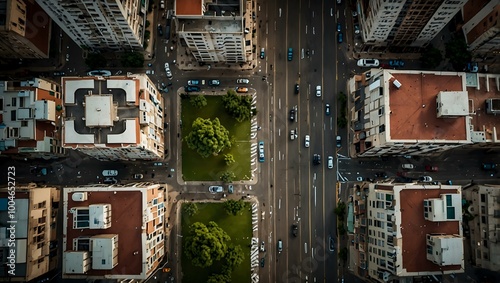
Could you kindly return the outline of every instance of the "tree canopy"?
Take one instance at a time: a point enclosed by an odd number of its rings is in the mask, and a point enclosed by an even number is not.
[[[213,274],[208,278],[207,283],[231,283],[232,280],[230,275],[222,274]]]
[[[107,61],[105,57],[100,53],[90,53],[87,56],[86,60],[85,58],[85,64],[91,69],[96,69],[104,67],[107,65]]]
[[[229,89],[226,94],[222,98],[223,103],[225,108],[227,112],[239,122],[247,120],[251,118],[253,114],[252,107],[252,97],[248,95],[237,95],[233,89]]]
[[[227,171],[223,172],[220,178],[225,183],[231,183],[236,177],[236,175],[231,171]]]
[[[191,95],[190,100],[191,104],[195,107],[199,109],[200,109],[207,105],[207,101],[206,98],[202,95]]]
[[[242,249],[241,246],[232,246],[232,245],[228,247],[228,249],[227,253],[225,257],[225,262],[226,260],[225,266],[227,269],[232,270],[243,262],[244,258],[244,254]]]
[[[138,68],[143,66],[144,62],[144,57],[142,53],[138,52],[129,52],[122,55],[121,62],[123,66],[123,67],[127,67]]]
[[[440,64],[443,59],[443,57],[440,50],[436,48],[431,45],[429,45],[424,51],[422,54],[421,60],[424,68],[434,69],[435,68]]]
[[[239,200],[233,200],[231,199],[224,202],[224,207],[225,209],[229,214],[236,215],[244,208],[244,203],[241,199]]]
[[[212,120],[199,117],[192,123],[192,131],[187,135],[186,140],[188,147],[198,152],[201,156],[205,158],[211,155],[216,155],[225,149],[231,147],[231,143],[229,137],[229,132],[220,122],[218,118]]]
[[[449,58],[451,64],[456,71],[463,71],[465,67],[472,57],[471,53],[467,49],[467,45],[464,39],[460,37],[455,37],[445,44],[446,57]]]
[[[184,242],[184,251],[187,257],[192,261],[193,265],[204,268],[211,266],[214,262],[222,259],[226,254],[228,250],[227,242],[231,240],[227,233],[223,230],[214,222],[210,221],[207,226],[200,222],[193,223],[189,228],[189,233]]]
[[[188,202],[184,204],[183,204],[182,208],[184,212],[191,216],[195,215],[198,211],[198,207],[196,203],[192,202]]]

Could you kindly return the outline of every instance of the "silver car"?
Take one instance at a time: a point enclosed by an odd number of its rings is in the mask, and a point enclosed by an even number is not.
[[[305,135],[305,141],[304,146],[307,148],[309,148],[310,144],[310,137],[309,135]]]
[[[247,79],[237,79],[236,83],[237,82],[239,84],[248,84],[249,82],[249,80]]]
[[[317,86],[316,87],[316,95],[317,97],[321,97],[321,86],[319,85]]]

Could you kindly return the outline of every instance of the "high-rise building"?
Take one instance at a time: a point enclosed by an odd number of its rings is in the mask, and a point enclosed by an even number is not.
[[[167,191],[166,186],[142,182],[122,186],[118,185],[105,186],[99,185],[63,188],[64,215],[63,219],[63,259],[62,274],[63,278],[80,279],[97,279],[136,280],[140,282],[148,277],[158,269],[165,253],[165,234],[167,203],[166,199]]]
[[[349,83],[352,101],[350,121],[354,132],[350,155],[355,156],[372,157],[386,155],[431,155],[440,153],[453,148],[465,146],[486,147],[500,147],[500,136],[495,127],[500,125],[496,115],[500,113],[499,84],[500,75],[476,73],[419,71],[380,69],[372,69],[359,76],[354,76]]]
[[[469,50],[473,52],[475,57],[479,57],[483,63],[489,63],[496,62],[500,55],[500,23],[499,19],[500,7],[500,2],[497,0],[477,0],[475,1],[468,1],[464,6],[462,10],[464,23],[462,28]]]
[[[66,153],[61,144],[61,118],[63,114],[62,107],[62,96],[60,90],[60,85],[50,81],[38,78],[34,78],[26,81],[6,81],[0,82],[0,153],[14,155],[27,158],[42,158],[47,159],[63,157]]]
[[[100,76],[92,77],[62,77],[62,87],[64,95],[64,106],[63,147],[75,149],[100,160],[155,160],[164,158],[164,112],[162,96],[148,76],[144,75],[129,75],[125,76],[104,77]]]
[[[366,183],[362,187],[356,190],[353,201],[355,216],[355,223],[353,243],[350,253],[354,261],[353,267],[356,274],[380,282],[389,282],[394,279],[404,283],[407,278],[458,273],[464,272],[464,254],[462,228],[461,186],[451,186],[424,184]]]
[[[79,46],[88,48],[92,50],[98,50],[103,49],[112,50],[139,51],[143,50],[143,46],[147,12],[150,1],[122,0],[105,0],[101,1],[87,0],[37,0],[37,2],[60,28]]]
[[[6,0],[2,2],[2,9],[0,9],[0,58],[8,59],[17,58],[48,58],[49,54],[50,33],[52,22],[50,18],[41,8],[37,3],[31,1],[19,0]]]
[[[470,231],[470,246],[475,248],[471,252],[472,263],[478,267],[488,269],[496,272],[500,271],[500,185],[473,185],[464,190],[464,195],[469,204],[465,215],[470,219],[467,226]]]
[[[217,62],[234,63],[242,63],[252,60],[252,47],[254,39],[254,17],[251,12],[252,8],[251,1],[237,0],[230,0],[222,3],[207,1],[183,0],[181,1],[175,1],[175,11],[176,31],[181,45],[186,47],[187,49],[198,62],[217,63]]]
[[[0,188],[0,258],[3,262],[0,266],[0,281],[17,282],[28,282],[42,276],[58,267],[58,244],[56,224],[59,204],[59,191],[54,188],[46,187],[37,187],[34,183],[26,186],[17,184],[16,187]],[[12,175],[8,176],[15,176],[15,169],[11,169]]]
[[[393,1],[377,0],[358,0],[357,6],[361,27],[361,33],[364,43],[364,51],[379,51],[389,49],[404,51],[405,49],[418,48],[427,46],[430,42],[460,10],[467,0],[457,0],[453,1],[437,0],[397,0]]]

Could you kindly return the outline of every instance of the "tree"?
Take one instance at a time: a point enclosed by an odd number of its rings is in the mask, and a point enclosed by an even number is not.
[[[188,202],[184,204],[183,204],[182,208],[184,212],[191,216],[195,215],[198,211],[198,207],[196,203],[192,202]]]
[[[225,257],[225,265],[224,265],[227,269],[232,270],[243,262],[244,258],[244,254],[242,249],[241,246],[232,246],[232,245],[228,247],[228,250]]]
[[[225,149],[231,147],[228,130],[221,124],[218,118],[215,118],[212,122],[209,118],[205,119],[199,117],[192,123],[192,131],[187,135],[186,140],[188,147],[196,151],[204,158],[205,158],[211,155],[216,155]]]
[[[142,53],[136,52],[129,52],[122,55],[121,62],[123,66],[123,67],[127,67],[138,68],[143,66],[144,62],[144,57]]]
[[[440,50],[431,45],[429,45],[424,51],[421,55],[422,56],[421,58],[422,64],[424,68],[434,69],[435,68],[440,64],[443,59],[443,57]]]
[[[227,242],[231,240],[227,233],[223,230],[214,222],[210,221],[207,226],[200,222],[196,222],[190,225],[188,234],[184,243],[184,250],[187,257],[196,266],[204,268],[211,266],[214,262],[222,259],[226,254],[228,249]]]
[[[107,65],[107,61],[105,57],[102,54],[98,53],[90,53],[87,56],[86,60],[85,58],[85,64],[91,69],[99,69],[100,67],[104,67]]]
[[[471,53],[467,49],[467,45],[464,39],[456,36],[445,44],[446,57],[449,58],[451,64],[456,71],[463,71],[468,62],[472,59]]]
[[[245,205],[243,201],[241,199],[239,200],[233,200],[231,199],[224,202],[224,207],[225,209],[229,214],[236,215],[242,210],[243,210]]]
[[[230,183],[236,178],[235,174],[231,171],[227,171],[223,172],[220,178],[225,183]]]
[[[231,276],[226,274],[213,274],[211,275],[210,275],[207,281],[207,283],[231,283]]]
[[[252,111],[252,97],[247,95],[237,95],[233,89],[229,89],[226,94],[222,98],[223,103],[225,108],[227,112],[239,122],[241,122],[250,119],[256,111]]]
[[[190,101],[193,106],[199,109],[200,109],[207,105],[207,102],[206,98],[202,95],[193,95],[190,97]]]
[[[348,252],[348,251],[346,247],[345,247],[341,249],[338,254],[340,259],[342,259],[342,260],[344,263],[344,265],[347,260]]]
[[[337,206],[334,211],[335,215],[336,214],[339,219],[343,219],[345,215],[345,213],[346,207],[344,202],[340,201],[339,201]]]
[[[226,165],[229,165],[235,162],[234,156],[231,154],[226,154],[225,153],[224,158]]]

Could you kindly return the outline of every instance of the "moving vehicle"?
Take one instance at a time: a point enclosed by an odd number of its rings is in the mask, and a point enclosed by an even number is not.
[[[342,43],[343,41],[343,33],[342,32],[338,32],[337,37],[338,43]]]
[[[236,83],[239,84],[248,84],[249,82],[249,80],[247,79],[237,79]]]
[[[290,111],[290,113],[289,117],[290,121],[295,121],[295,109],[292,108]]]
[[[317,97],[321,97],[321,86],[319,85],[317,86],[316,87],[316,95]]]
[[[330,106],[327,102],[325,105],[325,115],[329,116],[330,114]]]
[[[283,249],[283,243],[281,239],[279,239],[277,243],[277,248],[279,253],[281,253]]]
[[[154,70],[146,70],[146,74],[150,75],[148,74],[154,74],[155,73]]]
[[[172,78],[172,74],[170,69],[169,64],[167,61],[164,65],[165,71],[167,75],[167,76],[170,80]]]
[[[421,178],[420,176],[420,181],[425,182],[432,182],[433,178],[432,180],[432,177],[428,176],[422,176]]]
[[[482,163],[482,169],[485,170],[492,170],[496,168],[496,164],[492,163]]]
[[[354,24],[354,32],[355,34],[359,34],[360,33],[360,29],[359,24]]]
[[[295,237],[299,236],[298,235],[298,225],[294,224],[292,224],[292,235]]]
[[[263,162],[265,161],[264,150],[264,143],[263,141],[259,141],[258,147],[259,157],[259,162]]]
[[[298,136],[295,129],[291,129],[293,130],[290,130],[290,140],[292,140],[292,141],[296,139]]]
[[[330,252],[334,252],[335,250],[335,242],[334,237],[333,239],[330,235],[329,240],[329,250]]]
[[[212,79],[214,80],[208,80],[208,85],[211,86],[219,86],[220,84],[220,80]]]
[[[217,193],[221,193],[225,191],[224,190],[222,186],[209,186],[209,192],[213,194]]]
[[[197,92],[201,91],[201,88],[197,86],[185,86],[184,88],[186,92]]]
[[[431,172],[436,172],[438,171],[438,167],[437,166],[427,165],[426,164],[425,169],[426,171]]]
[[[406,170],[409,170],[414,169],[414,165],[409,163],[405,164],[402,164],[401,167]]]
[[[380,172],[376,172],[375,175],[376,178],[381,178],[385,179],[389,176],[384,172],[382,171]]]
[[[336,144],[337,148],[340,148],[342,145],[341,141],[341,137],[342,136],[338,135],[336,137]]]
[[[143,179],[144,175],[143,177],[143,174],[134,174],[133,177],[135,179]]]
[[[261,252],[265,252],[265,243],[266,242],[262,241],[260,246],[260,250]]]
[[[237,87],[236,90],[236,92],[241,93],[246,93],[248,92],[248,88],[244,87]]]
[[[293,57],[293,48],[289,47],[291,48],[288,48],[288,50],[287,57],[288,61],[292,61]]]
[[[332,156],[328,156],[328,161],[327,163],[328,169],[332,169],[333,167],[333,158]]]
[[[264,267],[265,265],[265,258],[261,258],[260,263],[260,267]]]
[[[163,36],[163,30],[161,24],[158,24],[157,29],[160,36]]]
[[[305,141],[304,146],[307,148],[309,148],[310,144],[310,137],[309,135],[305,135]]]
[[[260,54],[260,58],[263,59],[265,59],[265,49],[263,48],[261,48]]]
[[[321,155],[319,154],[314,154],[313,157],[313,163],[314,165],[318,165],[321,164]]]
[[[295,94],[299,94],[299,85],[297,82],[295,85],[294,92]]]
[[[118,171],[116,170],[103,170],[102,173],[102,175],[106,177],[111,176],[116,176],[118,175]]]
[[[341,23],[337,23],[337,31],[340,32],[341,30]]]
[[[161,162],[156,162],[155,161],[154,166],[163,166],[163,163]]]
[[[378,67],[379,65],[380,64],[378,59],[360,59],[357,61],[357,65],[361,67]]]

